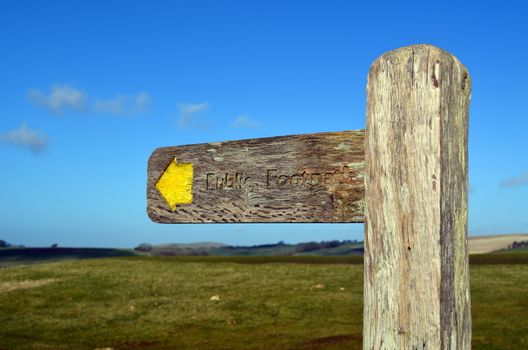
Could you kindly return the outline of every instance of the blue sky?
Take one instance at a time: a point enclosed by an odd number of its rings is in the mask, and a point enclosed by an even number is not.
[[[412,44],[429,43],[450,51],[467,66],[473,80],[469,138],[470,177],[469,230],[471,235],[528,232],[528,115],[526,105],[528,94],[528,10],[523,2],[501,1],[489,6],[484,2],[413,2],[291,1],[192,1],[1,1],[0,22],[0,238],[15,244],[38,245],[131,247],[141,243],[212,241],[241,244],[339,239],[362,239],[363,226],[358,224],[218,225],[163,225],[151,223],[145,212],[146,165],[149,155],[156,147],[247,138],[365,128],[365,80],[370,64],[385,51]]]

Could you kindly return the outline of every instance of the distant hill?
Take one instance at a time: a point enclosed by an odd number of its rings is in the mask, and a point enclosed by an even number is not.
[[[479,254],[512,249],[514,242],[528,241],[528,234],[509,234],[505,235],[500,235],[478,236],[473,236],[469,238],[469,244],[470,254]]]
[[[287,244],[283,242],[279,242],[275,244],[268,244],[249,246],[229,246],[225,244],[218,243],[177,244],[179,243],[157,245],[153,246],[149,252],[152,256],[300,256],[304,255],[311,256],[334,256],[363,255],[363,243],[354,241],[335,241],[308,242],[295,244]]]
[[[169,248],[173,247],[177,248],[181,248],[186,249],[184,248],[199,249],[207,249],[218,248],[227,247],[228,245],[223,243],[217,242],[198,242],[194,243],[170,243],[166,244],[154,245],[153,248]]]
[[[309,242],[294,244],[288,244],[281,242],[274,244],[268,244],[249,246],[231,246],[221,243],[206,242],[204,243],[182,244],[173,243],[154,246],[150,255],[159,256],[196,255],[223,256],[338,256],[363,255],[364,251],[363,242],[351,241],[335,241]],[[528,250],[526,246],[520,244],[520,242],[528,241],[528,234],[511,234],[507,235],[473,236],[469,237],[469,250],[470,254],[477,254],[488,253],[506,250]],[[516,246],[513,242],[517,242]]]

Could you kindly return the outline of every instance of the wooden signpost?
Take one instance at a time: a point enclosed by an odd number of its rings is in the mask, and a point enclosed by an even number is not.
[[[429,45],[415,45],[388,52],[373,62],[369,73],[367,88],[367,131],[350,131],[279,137],[160,148],[154,151],[149,160],[147,185],[148,215],[153,221],[163,223],[282,222],[365,222],[364,309],[363,349],[471,349],[471,325],[467,233],[467,137],[470,78],[464,66],[451,54]]]

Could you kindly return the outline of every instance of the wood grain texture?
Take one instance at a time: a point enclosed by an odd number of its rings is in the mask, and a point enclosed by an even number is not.
[[[147,213],[154,222],[167,223],[294,222],[364,222],[364,130],[288,136],[159,148],[154,151],[148,162],[147,197]],[[178,163],[193,163],[194,175],[192,186],[192,203],[187,205],[177,205],[173,212],[155,187],[156,182],[175,156]]]
[[[470,79],[466,68],[451,54],[429,45],[415,45],[388,52],[373,62],[368,76],[365,180],[366,202],[364,296],[364,349],[470,349],[471,331],[467,235],[467,147],[468,109],[470,97]]]

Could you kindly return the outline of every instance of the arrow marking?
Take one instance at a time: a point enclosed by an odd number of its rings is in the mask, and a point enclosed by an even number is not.
[[[155,185],[156,188],[165,200],[172,211],[176,211],[176,205],[181,204],[191,204],[192,202],[193,163],[177,163],[176,156],[169,164],[158,180]]]

